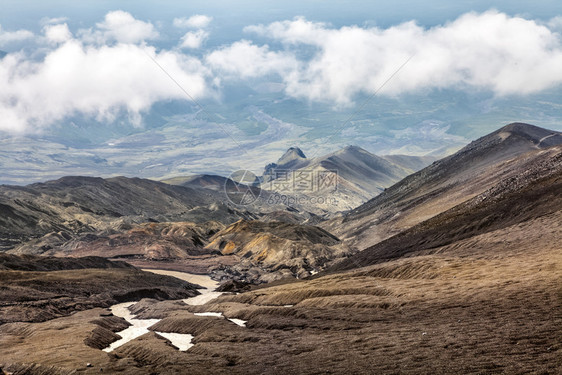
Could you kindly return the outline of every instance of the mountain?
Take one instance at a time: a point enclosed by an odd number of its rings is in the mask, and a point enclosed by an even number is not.
[[[275,179],[275,169],[286,170],[297,169],[305,166],[309,163],[304,153],[300,148],[296,147],[290,147],[281,157],[276,163],[271,163],[266,166],[263,173],[263,177],[264,181],[270,181],[271,179]]]
[[[433,161],[431,157],[416,157],[399,155],[380,157],[356,146],[348,146],[342,149],[324,156],[308,159],[300,149],[295,147],[288,149],[282,157],[275,163],[268,164],[265,168],[262,178],[262,188],[271,192],[300,196],[304,197],[303,201],[310,200],[320,197],[330,203],[324,206],[326,210],[341,211],[352,209],[372,198],[389,186]],[[326,184],[325,181],[333,182]]]
[[[322,269],[331,261],[352,255],[352,253],[346,246],[342,245],[340,240],[324,230],[314,226],[277,222],[246,221],[242,220],[223,229],[210,238],[209,243],[205,248],[219,251],[224,255],[235,255],[241,258],[241,262],[231,269],[229,273],[239,273],[246,276],[240,281],[256,283],[261,282],[266,282],[286,277],[305,277],[315,273]],[[259,274],[246,273],[250,267],[255,272],[259,267],[266,271]],[[219,279],[227,276],[215,272],[215,277]]]
[[[326,229],[359,249],[364,249],[468,200],[492,187],[498,180],[515,176],[523,171],[521,166],[526,160],[540,157],[542,151],[553,145],[562,143],[562,133],[544,129],[529,124],[513,123],[498,130],[471,143],[456,153],[438,161],[398,182],[373,199],[352,210],[342,217],[321,225]],[[513,163],[507,163],[512,159],[527,154]]]
[[[504,168],[514,172],[497,179],[488,189],[464,202],[366,249],[333,267],[333,272],[381,263],[400,258],[434,254],[459,256],[487,251],[498,257],[505,252],[524,251],[535,249],[542,251],[559,250],[562,230],[562,162],[562,145],[540,150],[535,150],[503,163]]]
[[[54,232],[60,232],[68,234],[106,230],[116,230],[129,229],[131,224],[147,222],[190,221],[200,223],[211,220],[229,224],[243,218],[255,218],[251,213],[228,204],[224,195],[209,189],[195,189],[187,187],[171,185],[144,179],[119,177],[106,179],[87,177],[65,177],[58,180],[34,184],[23,187],[6,185],[0,186],[0,236],[3,248],[7,249],[27,239],[38,237]]]
[[[290,147],[280,159],[276,164],[285,168],[289,168],[293,165],[295,165],[307,158],[304,153],[300,148],[296,147]]]
[[[222,176],[206,174],[197,174],[199,175],[183,176],[161,180],[161,182],[173,185],[177,185],[195,188],[202,188],[209,189],[217,191],[222,191],[227,183],[230,182],[228,178]]]

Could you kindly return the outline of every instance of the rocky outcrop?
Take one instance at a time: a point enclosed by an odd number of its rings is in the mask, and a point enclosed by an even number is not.
[[[352,253],[348,248],[340,243],[339,239],[324,230],[317,227],[279,222],[240,221],[222,230],[212,237],[206,248],[219,251],[225,255],[234,254],[241,258],[240,264],[233,267],[228,271],[232,275],[247,275],[242,279],[237,280],[255,282],[260,280],[267,281],[289,276],[298,277],[306,277],[322,269],[329,263],[335,259],[348,256]],[[221,275],[218,270],[216,276]],[[267,277],[264,273],[268,273]]]
[[[131,324],[124,319],[116,316],[112,316],[110,312],[108,316],[103,316],[89,322],[98,325],[84,340],[84,343],[88,346],[97,349],[103,349],[109,346],[113,342],[118,340],[122,337],[115,333],[125,329],[131,325]]]

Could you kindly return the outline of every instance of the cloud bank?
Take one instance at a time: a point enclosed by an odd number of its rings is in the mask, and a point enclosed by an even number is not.
[[[442,88],[481,89],[490,90],[499,95],[533,93],[562,83],[562,46],[560,34],[537,22],[517,17],[510,17],[494,10],[480,14],[468,13],[449,23],[428,29],[423,28],[412,21],[385,29],[352,26],[333,29],[322,23],[310,22],[303,18],[263,25],[246,27],[246,31],[270,38],[283,44],[287,55],[303,46],[312,47],[316,51],[310,61],[298,61],[299,68],[287,75],[283,72],[287,95],[314,101],[334,102],[341,105],[348,105],[359,92],[372,93],[386,81],[409,57],[414,57],[384,89],[385,94],[398,94],[424,88]],[[558,24],[558,18],[554,18],[550,25]]]
[[[278,74],[286,79],[290,79],[292,75],[298,68],[298,62],[291,53],[271,51],[268,46],[258,46],[247,40],[243,40],[234,43],[228,47],[224,47],[209,54],[206,58],[207,63],[220,75],[227,78],[238,79],[252,78],[274,74]]]
[[[159,34],[155,27],[152,23],[135,19],[130,13],[120,10],[107,13],[102,23],[96,23],[96,29],[80,30],[80,36],[83,41],[92,43],[105,44],[113,42],[128,43],[137,43],[158,38]]]
[[[135,43],[156,35],[153,26],[118,12],[109,14],[97,29],[79,33],[83,38],[74,38],[65,24],[46,26],[44,39],[54,46],[41,61],[32,61],[22,53],[9,54],[0,61],[0,131],[21,132],[39,130],[75,114],[80,114],[94,117],[99,121],[112,121],[119,115],[125,114],[133,124],[141,124],[141,114],[149,110],[155,102],[173,99],[185,99],[184,95],[154,63],[153,59],[160,65],[196,98],[207,95],[210,89],[206,81],[211,72],[196,59],[178,52],[165,50],[157,52],[154,47]],[[89,39],[93,34],[117,43],[99,45],[99,38]]]
[[[41,129],[75,114],[93,116],[100,121],[111,121],[121,114],[127,114],[133,123],[140,123],[142,114],[158,101],[185,98],[183,94],[148,56],[155,60],[196,99],[213,95],[216,82],[241,81],[255,82],[260,79],[282,82],[286,96],[304,100],[330,103],[336,106],[351,106],[359,95],[374,93],[408,58],[413,58],[381,91],[380,95],[396,95],[423,89],[456,88],[462,90],[488,90],[497,95],[523,95],[536,92],[562,84],[562,40],[560,15],[545,23],[509,16],[500,12],[468,13],[448,23],[427,29],[412,21],[386,28],[350,26],[334,28],[327,24],[309,21],[303,18],[245,27],[248,38],[191,56],[188,51],[201,48],[210,35],[207,29],[213,18],[203,15],[173,19],[173,26],[180,28],[192,28],[178,42],[177,47],[169,50],[155,48],[161,33],[151,22],[139,20],[123,10],[109,13],[92,28],[70,31],[64,19],[43,22],[43,35],[37,37],[27,30],[7,31],[0,29],[0,44],[34,38],[46,52],[41,60],[33,59],[23,52],[12,53],[0,60],[0,131],[20,132]],[[272,44],[257,44],[250,39],[254,35],[271,40]]]

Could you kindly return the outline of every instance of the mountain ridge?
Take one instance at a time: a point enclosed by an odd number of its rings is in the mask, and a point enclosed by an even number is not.
[[[537,158],[528,158],[526,154],[522,155],[523,163],[518,165],[518,160],[508,161],[520,171],[499,181],[484,192],[404,231],[364,250],[353,257],[342,262],[334,267],[333,272],[366,266],[416,254],[417,255],[431,254],[433,250],[476,236],[518,225],[522,223],[562,212],[562,197],[559,193],[562,189],[562,145],[557,145],[540,152]]]
[[[481,193],[490,187],[500,175],[506,177],[518,171],[505,169],[505,162],[529,152],[545,149],[551,144],[562,143],[562,133],[522,123],[512,123],[472,142],[454,154],[434,162],[429,166],[406,177],[369,201],[349,211],[341,218],[336,218],[321,226],[360,249],[368,247],[448,209]]]

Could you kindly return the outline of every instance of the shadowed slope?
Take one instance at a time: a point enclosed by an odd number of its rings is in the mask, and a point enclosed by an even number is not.
[[[41,236],[51,232],[63,232],[74,233],[110,229],[129,229],[131,224],[152,221],[187,221],[202,222],[212,220],[226,223],[230,223],[242,218],[253,218],[252,214],[221,203],[225,199],[224,194],[207,189],[203,190],[171,185],[144,179],[119,177],[107,179],[87,177],[65,177],[58,180],[21,187],[15,186],[0,186],[0,245],[7,249],[28,238]]]
[[[552,145],[562,143],[561,133],[544,129],[527,124],[515,123],[504,127],[471,143],[453,155],[435,162],[428,167],[405,178],[368,202],[351,211],[342,218],[321,225],[348,243],[362,249],[377,243],[472,198],[495,185],[499,179],[507,179],[520,173],[526,160],[519,158],[520,167],[506,162],[531,151],[546,149]],[[540,153],[528,153],[527,158],[539,157]]]
[[[558,213],[562,210],[562,146],[555,146],[543,151],[535,151],[505,163],[504,168],[508,170],[514,166],[518,172],[507,178],[501,180],[484,192],[463,203],[371,247],[363,251],[335,266],[331,271],[350,269],[386,261],[402,257],[430,253],[441,247],[465,239],[506,228],[538,218]],[[552,218],[548,225],[555,228],[561,226]]]

